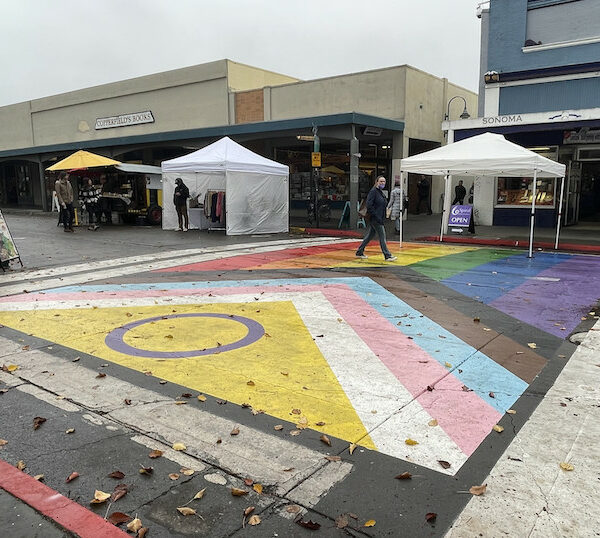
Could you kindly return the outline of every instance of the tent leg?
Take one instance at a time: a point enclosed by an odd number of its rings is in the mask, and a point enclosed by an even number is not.
[[[445,196],[442,209],[441,223],[440,230],[440,236],[439,241],[442,242],[443,240],[444,223],[445,219],[446,211],[446,205],[447,201]],[[448,192],[448,188],[449,176],[448,174],[445,175],[445,179],[444,192],[446,193]]]
[[[403,237],[403,228],[404,206],[404,181],[405,173],[400,171],[400,205],[399,228],[399,248],[402,249]]]
[[[554,247],[556,251],[558,248],[560,228],[561,226],[562,208],[563,204],[564,188],[565,179],[563,176],[561,179],[561,187],[559,204],[558,209],[558,215],[555,245]]]
[[[531,220],[530,227],[529,250],[528,254],[528,258],[532,258],[533,246],[534,229],[535,213],[536,193],[537,179],[537,169],[534,169],[533,183],[532,192]]]

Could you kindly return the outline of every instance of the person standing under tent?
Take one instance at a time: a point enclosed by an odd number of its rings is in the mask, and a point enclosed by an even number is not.
[[[87,211],[89,216],[89,223],[88,230],[96,231],[99,227],[98,222],[99,205],[98,204],[100,196],[100,189],[94,185],[92,179],[88,178],[83,178],[83,185],[80,191],[80,197],[83,211]]]
[[[417,214],[420,214],[420,211],[422,202],[425,202],[428,214],[428,215],[432,215],[432,211],[430,201],[430,185],[428,180],[423,176],[422,176],[417,185],[418,199]]]
[[[400,219],[402,218],[403,210],[403,206],[401,198],[400,179],[395,179],[394,187],[391,192],[390,199],[387,208],[390,212],[390,219],[395,221],[395,229],[398,234],[400,231]]]
[[[465,196],[466,196],[466,189],[463,185],[463,181],[459,180],[458,184],[455,188],[455,197],[452,203],[452,205],[457,205],[455,204],[463,205]]]
[[[188,231],[189,227],[187,204],[187,200],[190,196],[188,187],[183,182],[181,178],[176,178],[175,183],[175,187],[173,201],[177,212],[179,228],[178,231]]]
[[[72,186],[69,180],[69,174],[66,172],[61,172],[54,186],[57,198],[61,208],[61,216],[64,228],[64,232],[68,232],[73,233],[74,208],[73,207],[74,195]]]
[[[366,204],[367,208],[367,215],[369,218],[369,228],[361,244],[356,252],[356,257],[363,259],[369,258],[364,253],[364,249],[373,238],[377,235],[379,239],[380,246],[383,254],[386,261],[393,261],[397,259],[389,250],[386,243],[386,235],[384,225],[385,216],[387,204],[387,200],[382,191],[385,188],[386,180],[384,176],[378,176],[374,185],[368,193]]]

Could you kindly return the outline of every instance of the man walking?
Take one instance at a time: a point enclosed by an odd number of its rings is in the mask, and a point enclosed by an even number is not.
[[[69,174],[66,172],[61,172],[58,179],[55,183],[55,190],[61,209],[61,216],[64,228],[64,232],[68,232],[73,233],[74,208],[73,207],[74,195],[72,186],[69,180]]]
[[[422,176],[417,185],[418,199],[417,214],[420,214],[420,211],[422,202],[425,202],[428,214],[431,215],[432,213],[430,202],[430,185],[428,180],[423,176]]]
[[[387,200],[382,191],[385,187],[386,183],[385,177],[379,176],[376,180],[374,185],[368,193],[366,204],[367,208],[367,214],[369,218],[369,229],[356,253],[356,257],[363,259],[369,258],[364,253],[364,249],[373,238],[377,235],[379,239],[380,246],[383,254],[386,261],[393,261],[398,259],[390,253],[386,243],[386,235],[384,226],[384,222],[387,204]]]

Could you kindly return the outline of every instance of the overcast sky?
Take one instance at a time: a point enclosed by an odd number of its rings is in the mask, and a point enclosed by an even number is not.
[[[476,17],[476,0],[226,0],[3,0],[0,28],[0,64],[3,69],[0,87],[0,106],[63,92],[225,58],[304,79],[311,79],[397,65],[408,64],[476,91],[479,65],[479,21]]]

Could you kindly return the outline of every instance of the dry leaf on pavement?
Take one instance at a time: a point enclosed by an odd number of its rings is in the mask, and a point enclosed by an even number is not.
[[[330,439],[324,434],[320,436],[320,441],[327,445],[328,446],[332,446]]]
[[[537,348],[537,344],[535,343],[530,343],[526,344],[532,349],[536,349]]]
[[[110,498],[112,494],[104,492],[100,490],[95,490],[94,494],[94,498],[90,502],[90,504],[100,504],[104,502]]]
[[[564,462],[561,462],[560,464],[560,468],[566,471],[570,471],[574,470],[574,466],[572,464]]]
[[[169,479],[174,481],[179,479],[180,475],[177,473],[171,473],[168,475]]]
[[[248,494],[249,492],[246,490],[241,489],[233,487],[231,489],[231,494],[234,496],[243,496]]]
[[[260,524],[261,522],[261,520],[259,516],[257,515],[252,515],[248,520],[248,524],[252,526],[255,526]]]
[[[335,520],[336,527],[339,529],[343,529],[347,527],[349,522],[348,517],[346,514],[340,514]]]
[[[484,494],[488,485],[484,484],[483,485],[477,486],[471,486],[469,490],[470,493],[477,496]]]
[[[26,465],[24,461],[23,460],[19,460],[16,465],[16,468],[22,471],[23,470],[26,468]]]
[[[75,478],[79,477],[79,473],[77,472],[73,472],[67,477],[66,482],[67,483],[68,483],[75,479]]]
[[[414,440],[409,438],[410,439],[406,439],[405,442],[406,445],[413,446],[419,444],[418,441]]]
[[[185,451],[187,448],[185,444],[178,442],[179,443],[174,443],[172,446],[173,450],[180,451]]]
[[[260,484],[257,483],[253,485],[253,488],[258,494],[262,494],[263,490],[263,486]]]
[[[325,460],[326,459],[333,462],[341,461],[341,457],[336,455],[331,456],[327,455],[329,456],[325,456]]]
[[[127,526],[127,530],[131,532],[136,532],[142,528],[142,523],[140,519],[136,517],[136,518],[131,521]]]
[[[316,530],[320,529],[321,525],[318,523],[311,520],[306,520],[306,521],[301,518],[295,521],[296,523],[297,524],[305,528],[312,530]]]
[[[107,521],[114,525],[118,525],[125,522],[129,521],[132,517],[122,512],[113,512],[107,519]]]
[[[114,471],[107,476],[110,478],[119,479],[119,480],[124,478],[125,476],[125,474],[120,471],[116,470],[118,471]]]
[[[33,429],[36,430],[47,420],[46,418],[38,416],[33,419]]]
[[[492,429],[497,432],[500,433],[505,430],[504,429],[502,426],[498,425],[494,425]]]
[[[195,471],[193,469],[185,468],[181,468],[180,471],[180,473],[186,475],[184,476],[189,476],[193,475]]]
[[[196,511],[193,509],[185,506],[183,507],[178,507],[177,509],[181,514],[185,516],[194,515],[196,514]]]
[[[203,395],[201,394],[197,396],[197,399],[202,402],[205,402],[207,398]]]
[[[429,426],[434,427],[438,425],[438,421],[435,419],[433,419],[428,422],[428,424]]]
[[[351,443],[348,449],[350,454],[351,456],[357,447],[357,445],[353,443]]]
[[[39,474],[34,476],[34,479],[39,481],[43,481],[44,477],[44,474]]]
[[[394,477],[397,479],[403,480],[410,479],[412,478],[412,474],[409,472],[404,472]]]
[[[230,433],[231,436],[235,436],[239,434],[240,432],[239,427],[235,426],[233,429]]]
[[[154,459],[161,457],[163,455],[163,451],[157,449],[153,449],[148,455],[149,458]]]
[[[275,431],[279,431],[283,430],[283,425],[275,425],[274,428]]]
[[[364,527],[371,527],[375,526],[376,522],[375,520],[369,520],[365,522]]]
[[[150,466],[148,467],[141,466],[139,470],[139,472],[140,474],[149,475],[153,473],[153,467]]]
[[[193,496],[193,500],[200,499],[202,499],[205,493],[206,489],[206,488],[201,489],[203,490],[198,491],[194,497]]]
[[[451,464],[448,462],[444,460],[438,460],[438,463],[443,467],[441,468],[447,469],[451,467]]]
[[[125,484],[118,484],[114,489],[113,493],[111,495],[111,502],[115,502],[127,494],[128,490],[128,486]]]
[[[75,432],[75,429],[74,428],[70,428],[65,431],[66,434],[70,434]]]
[[[7,440],[1,439],[0,440],[0,446],[3,446],[7,444],[8,442]]]
[[[435,513],[429,512],[431,513],[427,513],[425,517],[426,521],[430,523],[434,523],[437,517],[437,513]]]

